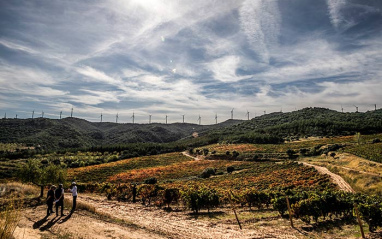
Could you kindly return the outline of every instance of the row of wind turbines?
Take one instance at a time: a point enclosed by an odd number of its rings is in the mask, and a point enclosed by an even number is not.
[[[234,108],[232,108],[231,112],[230,110],[231,116],[231,120],[235,119],[234,118]],[[250,119],[250,112],[247,110],[245,116],[249,121]],[[133,125],[135,122],[135,114],[134,111],[131,117]],[[200,115],[199,116],[196,122],[200,125],[201,125],[202,119]],[[115,123],[118,123],[119,118],[119,114],[117,112],[115,120]],[[216,112],[215,117],[215,124],[218,124],[218,116]],[[150,113],[148,123],[151,124],[152,122],[152,116]],[[168,115],[165,115],[165,124],[168,124]],[[74,109],[72,107],[71,110],[70,117],[74,117],[73,116]],[[354,112],[358,113],[359,111],[359,107],[355,105],[353,105],[357,111]],[[185,114],[182,115],[182,123],[185,123]],[[100,122],[103,122],[103,116],[102,112],[99,118],[100,118]],[[33,110],[32,113],[32,120],[35,116],[35,110]],[[59,115],[59,119],[62,119],[62,111],[60,111]],[[44,111],[42,111],[41,114],[41,118],[44,118]],[[344,109],[342,105],[341,106],[341,112],[344,113]],[[374,104],[374,107],[376,111],[377,109],[377,104]],[[6,113],[5,111],[4,119],[8,118],[7,117]],[[264,110],[264,115],[266,114],[266,110]],[[18,116],[16,113],[16,118],[17,120]],[[282,112],[282,109],[279,111]],[[255,116],[256,118],[256,113]]]
[[[132,121],[133,125],[135,122],[135,114],[134,111],[131,117]],[[250,113],[247,109],[247,112],[245,116],[247,117],[247,120],[250,120]],[[197,120],[197,122],[200,126],[202,121],[201,122],[201,118],[200,114]],[[219,123],[218,122],[218,116],[216,112],[215,117],[215,124]],[[152,116],[150,113],[148,123],[151,124],[152,122]],[[184,114],[180,116],[182,116],[182,123],[186,123],[185,120],[185,114]],[[165,124],[168,124],[168,115],[165,115]],[[231,113],[231,118],[233,121],[233,115],[234,117],[233,111],[234,113],[234,108],[232,108]],[[118,123],[119,115],[117,112],[115,122]],[[103,116],[102,112],[99,118],[100,118],[100,122],[103,122]],[[267,111],[264,111],[264,115],[266,112]]]

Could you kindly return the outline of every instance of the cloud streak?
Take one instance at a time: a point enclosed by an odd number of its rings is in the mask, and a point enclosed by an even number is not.
[[[214,123],[215,113],[221,121],[230,117],[230,110],[234,108],[238,118],[244,118],[247,109],[254,115],[259,115],[265,110],[269,112],[310,106],[335,107],[339,102],[344,105],[358,104],[364,110],[373,102],[378,103],[382,97],[377,89],[382,88],[381,38],[382,4],[377,1],[345,0],[321,0],[312,2],[303,0],[245,0],[222,2],[209,0],[183,1],[143,1],[139,0],[121,1],[78,1],[52,2],[43,5],[37,0],[23,1],[1,1],[0,14],[1,32],[0,43],[0,114],[5,113],[12,115],[18,113],[19,117],[29,117],[32,110],[43,111],[53,117],[61,110],[65,112],[75,107],[77,116],[97,121],[101,112],[108,118],[113,119],[118,111],[121,116],[121,122],[129,122],[133,111],[136,115],[137,122],[147,122],[149,113],[160,122],[168,114],[170,122],[181,121],[180,115],[185,114],[195,124],[200,113],[204,123]]]

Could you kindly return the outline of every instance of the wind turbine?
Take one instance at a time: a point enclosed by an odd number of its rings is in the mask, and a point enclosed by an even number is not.
[[[183,123],[185,123],[185,115],[184,114],[182,115],[183,119]]]
[[[44,112],[42,111],[41,117],[44,118]]]
[[[135,113],[133,111],[133,114],[131,118],[132,118],[133,125],[135,122]]]
[[[341,106],[341,110],[343,114],[343,110],[344,110],[342,105]]]
[[[62,111],[60,111],[60,119],[62,119]]]
[[[358,113],[358,107],[354,105],[353,105],[356,109],[356,113]]]
[[[149,124],[151,124],[151,119],[152,115],[149,115]]]
[[[216,112],[215,117],[215,122],[217,125],[217,121],[218,117]]]
[[[167,114],[165,117],[165,122],[167,125],[168,116]]]
[[[6,113],[5,111],[4,119],[6,119]]]
[[[103,114],[101,112],[100,118],[100,122],[104,121],[103,120]]]
[[[200,114],[198,119],[199,125],[201,125],[201,118]]]
[[[73,108],[71,108],[71,117],[73,117]]]
[[[116,123],[118,123],[118,120],[119,116],[117,112],[116,117]]]
[[[250,117],[250,113],[247,109],[246,117],[247,115],[247,119],[248,121]]]
[[[233,112],[234,108],[232,108],[231,113],[231,119],[233,119]]]
[[[34,117],[34,109],[32,112],[32,120]]]

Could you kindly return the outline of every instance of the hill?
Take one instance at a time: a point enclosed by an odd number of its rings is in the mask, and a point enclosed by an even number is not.
[[[292,138],[315,136],[330,136],[353,135],[358,132],[362,134],[373,134],[382,132],[382,110],[370,111],[363,113],[359,112],[353,113],[344,113],[322,108],[305,108],[297,111],[285,113],[278,112],[265,115],[255,118],[237,125],[234,125],[213,131],[213,135],[231,135],[233,141],[241,140],[239,138],[244,138],[250,134],[267,135],[272,135],[284,138],[285,139]]]
[[[77,118],[65,118],[61,120],[44,118],[38,118],[34,119],[0,119],[0,143],[22,143],[35,146],[39,145],[47,149],[70,148],[79,148],[106,145],[146,142],[164,143],[176,141],[183,138],[190,137],[195,132],[204,132],[213,129],[234,125],[243,121],[239,120],[230,120],[214,125],[200,125],[184,123],[164,124],[155,123],[151,124],[123,124],[104,122],[91,122]]]

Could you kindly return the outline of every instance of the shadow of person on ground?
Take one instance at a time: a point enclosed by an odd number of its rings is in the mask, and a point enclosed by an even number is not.
[[[55,217],[49,221],[46,225],[40,228],[40,231],[44,231],[51,228],[53,225],[59,221],[61,217],[55,216],[57,217]]]
[[[38,221],[33,224],[33,229],[35,229],[39,228],[47,221],[48,217],[49,216],[45,216],[45,217]]]
[[[61,224],[65,222],[70,219],[73,213],[74,212],[70,212],[70,214],[69,214],[58,223]]]

